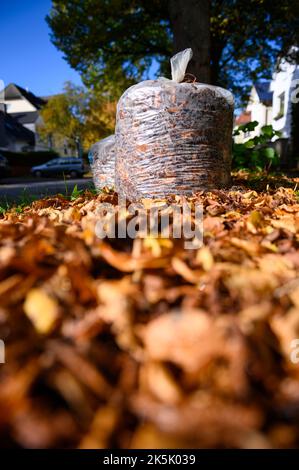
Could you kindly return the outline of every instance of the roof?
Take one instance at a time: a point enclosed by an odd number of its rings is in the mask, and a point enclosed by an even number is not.
[[[26,124],[34,124],[37,120],[39,116],[39,115],[38,111],[33,111],[31,112],[24,112],[14,113],[10,113],[10,117],[11,116],[15,119],[21,124],[23,125]]]
[[[37,109],[39,109],[46,104],[46,100],[39,97],[38,97],[31,92],[30,92],[23,88],[18,85],[11,83],[5,88],[5,100],[10,100],[18,98],[22,96],[26,99]]]
[[[10,115],[1,111],[0,112],[0,119],[5,121],[4,122],[4,128],[5,134],[9,136],[10,135],[14,137],[15,139],[27,142],[30,145],[34,145],[35,140],[35,136],[33,132],[26,128]]]
[[[245,111],[240,114],[240,115],[236,117],[235,124],[238,125],[246,124],[251,121],[251,112],[249,111]]]
[[[270,90],[270,81],[264,81],[262,82],[257,82],[254,84],[254,88],[255,88],[259,98],[259,100],[263,103],[267,105],[271,105],[272,103],[273,92],[271,91]]]

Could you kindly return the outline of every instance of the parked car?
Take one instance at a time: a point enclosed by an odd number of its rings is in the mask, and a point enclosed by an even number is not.
[[[0,154],[0,178],[5,177],[10,175],[11,170],[8,164],[8,162],[7,158]]]
[[[82,158],[72,157],[60,157],[51,160],[44,164],[32,167],[31,172],[35,177],[63,175],[72,177],[72,178],[84,176],[83,175],[85,172],[84,164]]]

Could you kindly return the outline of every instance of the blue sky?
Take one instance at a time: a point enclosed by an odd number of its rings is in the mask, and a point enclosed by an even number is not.
[[[79,74],[72,69],[63,58],[62,53],[56,49],[50,40],[48,26],[44,18],[51,8],[51,0],[0,0],[0,79],[6,84],[13,82],[25,88],[40,96],[54,94],[62,91],[64,81],[70,80],[77,84],[81,83]]]

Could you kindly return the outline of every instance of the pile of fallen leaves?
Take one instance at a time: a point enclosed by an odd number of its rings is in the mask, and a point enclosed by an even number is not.
[[[20,214],[10,210],[0,221],[0,338],[5,341],[6,363],[0,366],[0,434],[2,447],[156,448],[161,447],[207,447],[262,448],[295,447],[299,445],[299,365],[290,360],[291,342],[299,336],[299,306],[298,197],[292,188],[269,189],[258,192],[239,185],[229,191],[221,190],[196,194],[188,203],[202,202],[204,209],[204,246],[196,250],[185,250],[180,240],[157,238],[114,240],[96,238],[95,229],[98,202],[116,203],[116,194],[109,193],[98,196],[86,195],[71,201],[58,197],[44,199],[34,203]]]

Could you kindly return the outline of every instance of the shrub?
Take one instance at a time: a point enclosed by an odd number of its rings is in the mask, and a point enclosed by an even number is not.
[[[280,162],[279,155],[275,149],[271,145],[272,138],[276,136],[279,137],[281,134],[273,129],[272,125],[266,125],[261,128],[260,135],[253,137],[242,143],[233,143],[233,156],[232,165],[234,169],[244,169],[256,171],[264,171],[268,172],[278,167]],[[233,137],[234,137],[243,133],[252,132],[258,125],[258,121],[254,121],[239,126],[233,133]]]

